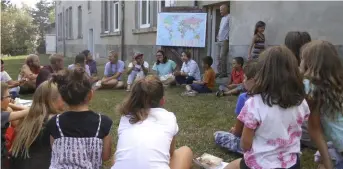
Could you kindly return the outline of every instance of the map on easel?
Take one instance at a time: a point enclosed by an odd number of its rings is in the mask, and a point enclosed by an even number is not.
[[[197,47],[205,47],[207,17],[207,13],[158,13],[157,33],[156,40],[156,45],[165,46],[174,46]]]

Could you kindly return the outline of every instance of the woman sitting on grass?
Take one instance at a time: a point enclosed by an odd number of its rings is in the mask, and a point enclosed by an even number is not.
[[[164,94],[164,90],[162,82],[155,76],[147,76],[147,77],[136,82],[133,87],[128,97],[124,100],[123,104],[118,108],[122,116],[120,120],[118,131],[119,137],[115,157],[115,163],[111,169],[148,169],[152,168],[175,169],[191,169],[193,155],[191,149],[187,147],[182,147],[176,150],[176,136],[179,130],[175,114],[162,108],[165,103]]]
[[[194,80],[195,81],[201,81],[201,79],[200,70],[198,65],[192,58],[191,60],[191,55],[189,52],[185,51],[183,53],[182,51],[182,56],[181,58],[183,62],[181,70],[179,71],[174,72],[175,79],[177,83],[181,85],[184,84],[192,84]]]
[[[301,128],[302,123],[308,118],[310,111],[305,98],[305,92],[302,81],[302,77],[299,71],[297,61],[293,53],[287,47],[281,46],[276,46],[268,49],[261,54],[258,59],[261,65],[261,69],[258,72],[255,78],[256,80],[255,84],[249,93],[251,96],[246,102],[242,110],[237,118],[244,124],[240,143],[244,153],[244,158],[233,161],[225,169],[256,169],[277,168],[300,169],[300,139],[302,131]]]
[[[64,107],[64,103],[60,96],[58,92],[57,86],[53,83],[49,81],[45,81],[38,87],[33,96],[33,101],[28,114],[23,120],[19,121],[19,124],[16,128],[16,137],[13,143],[12,150],[11,169],[48,169],[50,165],[51,153],[50,137],[49,133],[46,128],[46,125],[51,117],[63,111]]]
[[[22,67],[20,71],[19,80],[24,82],[20,85],[20,93],[23,94],[29,94],[34,93],[34,92],[36,88],[36,79],[39,73],[41,68],[39,58],[37,55],[31,54],[26,58],[25,64]]]
[[[176,69],[177,66],[175,62],[167,58],[167,56],[165,56],[164,51],[160,50],[158,50],[156,54],[156,58],[157,60],[155,64],[154,64],[152,68],[159,78],[163,84],[163,85],[168,86],[172,84],[175,84],[175,78],[173,74],[173,73]]]
[[[142,53],[135,53],[133,60],[130,64],[129,62],[127,73],[128,74],[127,85],[127,91],[129,91],[131,90],[131,86],[133,83],[133,82],[143,78],[148,74],[149,70],[149,66],[148,62],[144,61]]]

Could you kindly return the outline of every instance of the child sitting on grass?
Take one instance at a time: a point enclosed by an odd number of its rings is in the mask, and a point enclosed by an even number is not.
[[[46,126],[50,118],[59,113],[63,111],[64,107],[64,103],[61,97],[58,92],[57,86],[49,81],[45,81],[39,85],[35,92],[33,96],[33,101],[28,114],[23,120],[20,120],[18,125],[16,128],[17,137],[14,140],[13,145],[11,151],[12,156],[11,161],[11,169],[48,169],[50,165],[51,153],[50,136]]]
[[[316,145],[320,153],[320,169],[326,168],[327,169],[331,168],[342,169],[343,167],[343,66],[336,49],[334,45],[326,41],[316,40],[307,44],[302,48],[300,68],[304,75],[304,83],[307,96],[306,98],[310,106],[311,112],[308,122],[308,128],[311,139]],[[332,142],[332,147],[328,151],[327,141]]]
[[[224,169],[274,169],[279,168],[296,169],[300,169],[300,140],[302,131],[301,126],[304,121],[308,118],[310,111],[307,103],[305,99],[305,92],[302,81],[302,77],[299,71],[297,59],[292,52],[286,46],[276,46],[268,49],[261,53],[258,59],[258,64],[262,66],[255,76],[255,84],[249,93],[249,97],[237,118],[244,124],[240,145],[244,152],[244,158],[238,159],[231,162]]]
[[[190,96],[194,96],[198,93],[211,93],[214,87],[215,83],[215,73],[211,66],[213,64],[213,60],[212,57],[208,56],[204,58],[203,59],[203,67],[205,71],[204,77],[202,81],[193,81],[193,84],[189,85],[186,85],[186,92],[183,93],[183,95]]]
[[[57,84],[59,93],[68,107],[68,111],[53,117],[47,122],[47,129],[49,133],[52,147],[51,160],[50,169],[71,168],[85,168],[100,169],[102,166],[102,162],[108,160],[111,154],[112,136],[110,136],[110,132],[113,121],[108,117],[95,112],[89,109],[89,104],[93,97],[94,93],[88,76],[85,72],[84,68],[80,67],[76,67],[75,69],[62,72],[53,76],[52,81]]]
[[[242,153],[243,153],[240,146],[240,136],[241,136],[244,124],[240,121],[237,118],[235,126],[231,128],[229,132],[221,131],[216,131],[214,135],[216,144],[233,152]],[[244,79],[243,84],[245,89],[249,92],[252,88],[255,83],[255,79],[254,78],[259,69],[258,63],[254,61],[250,61],[244,68]],[[243,92],[245,93],[240,94],[237,101],[235,112],[237,116],[239,115],[245,103],[248,98],[248,96],[247,92]]]
[[[157,76],[147,76],[146,78],[138,80],[133,86],[131,91],[118,110],[121,115],[118,131],[118,141],[115,156],[115,162],[111,169],[186,169],[190,169],[192,164],[193,154],[190,148],[185,146],[178,149],[176,149],[176,139],[179,129],[176,118],[174,113],[170,112],[163,108],[165,103],[164,92],[164,88],[162,83]]]
[[[6,146],[6,141],[5,137],[6,131],[9,126],[11,121],[19,120],[19,119],[23,118],[28,114],[29,110],[30,109],[26,109],[21,111],[8,112],[6,111],[9,106],[11,98],[10,94],[9,93],[9,88],[7,84],[3,82],[1,82],[1,168],[4,169],[8,169],[9,167],[8,150]]]
[[[232,66],[233,68],[231,74],[231,78],[228,83],[227,85],[220,85],[219,87],[219,91],[216,92],[216,96],[220,97],[222,96],[237,95],[244,90],[242,83],[244,79],[244,74],[243,70],[244,60],[242,57],[235,57],[232,61]]]

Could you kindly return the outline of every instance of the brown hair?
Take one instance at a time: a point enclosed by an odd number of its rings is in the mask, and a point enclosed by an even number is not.
[[[85,72],[85,69],[81,67],[76,67],[72,70],[68,69],[52,75],[52,81],[56,83],[58,87],[58,90],[63,100],[69,105],[77,105],[84,104],[86,98],[92,87],[88,76]]]
[[[188,51],[184,51],[181,53],[184,53],[188,59],[191,59],[191,53]]]
[[[310,94],[313,98],[309,98],[313,105],[317,105],[321,106],[325,103],[327,110],[324,112],[329,113],[342,112],[343,108],[343,68],[341,60],[339,58],[338,53],[333,44],[329,42],[320,40],[316,40],[309,43],[304,46],[301,53],[302,61],[302,68],[304,72],[304,77],[310,80],[311,84],[316,86]]]
[[[162,62],[163,64],[167,62],[168,60],[167,56],[165,56],[165,54],[163,50],[159,50],[155,53],[158,54],[156,53],[161,53],[163,57],[163,61]],[[160,63],[159,59],[158,61],[157,59],[156,64],[159,65]]]
[[[256,81],[250,93],[251,95],[260,94],[263,100],[263,102],[269,106],[278,105],[283,108],[288,108],[293,106],[300,105],[304,99],[305,93],[303,85],[301,76],[298,68],[297,61],[294,55],[287,47],[283,46],[275,46],[268,49],[261,53],[258,61],[261,66],[261,68],[256,75],[255,79]]]
[[[118,110],[122,116],[126,116],[130,118],[130,123],[133,124],[137,123],[137,122],[145,120],[147,118],[150,108],[155,108],[160,106],[160,102],[164,95],[164,90],[163,85],[159,78],[155,76],[149,75],[147,77],[136,82],[133,86],[130,93],[123,102],[118,108]]]
[[[285,44],[293,53],[297,59],[298,61],[298,65],[300,65],[300,50],[303,45],[311,41],[311,37],[310,36],[307,32],[291,31],[289,32],[288,32],[285,38]]]
[[[63,59],[63,55],[59,54],[52,54],[52,56],[51,54],[49,58],[50,64],[54,65],[55,64]]]
[[[40,134],[45,122],[48,120],[49,115],[54,115],[59,113],[54,107],[53,103],[59,96],[57,86],[49,81],[46,81],[39,85],[35,92],[33,96],[33,101],[28,114],[24,119],[20,121],[19,125],[16,128],[16,132],[21,134],[16,136],[12,146],[12,153],[15,157],[19,156],[23,156],[25,158],[29,158],[29,150],[32,144]]]
[[[4,82],[1,82],[1,100],[2,100],[4,96],[4,92],[9,89],[8,86],[8,84]]]
[[[243,69],[244,73],[247,78],[247,80],[253,79],[259,70],[260,67],[257,61],[251,61],[247,62]]]
[[[118,57],[118,53],[117,52],[112,50],[113,51],[108,52],[110,53],[110,56],[114,56]]]

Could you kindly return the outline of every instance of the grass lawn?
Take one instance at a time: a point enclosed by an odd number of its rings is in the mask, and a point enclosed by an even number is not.
[[[236,98],[232,97],[229,102],[226,98],[217,98],[212,94],[204,95],[193,97],[183,97],[179,94],[185,89],[177,88],[171,88],[166,91],[166,103],[165,108],[170,111],[175,113],[178,120],[179,132],[177,142],[177,146],[187,145],[191,148],[196,156],[198,156],[206,152],[222,158],[228,162],[239,157],[237,155],[217,147],[214,142],[213,133],[218,130],[229,130],[235,121],[235,116],[234,111]],[[127,94],[127,92],[123,90],[101,90],[96,92],[95,97],[91,103],[91,109],[95,111],[103,113],[111,117],[114,122],[113,130],[112,131],[116,141],[117,139],[117,129],[120,117],[115,110],[116,105],[122,101]],[[25,60],[21,57],[14,59],[5,60],[5,70],[9,73],[12,78],[16,78],[20,67]],[[314,151],[306,149],[304,149],[301,157],[303,169],[314,169],[316,166],[313,161],[313,157]],[[48,56],[46,55],[40,56],[42,65],[48,64]],[[66,57],[65,61],[65,65],[72,63],[72,59]],[[103,72],[103,65],[98,65],[99,72]],[[110,168],[110,165],[105,164],[104,168]],[[24,98],[30,98],[30,96],[21,96]],[[113,145],[114,148],[117,145]]]

